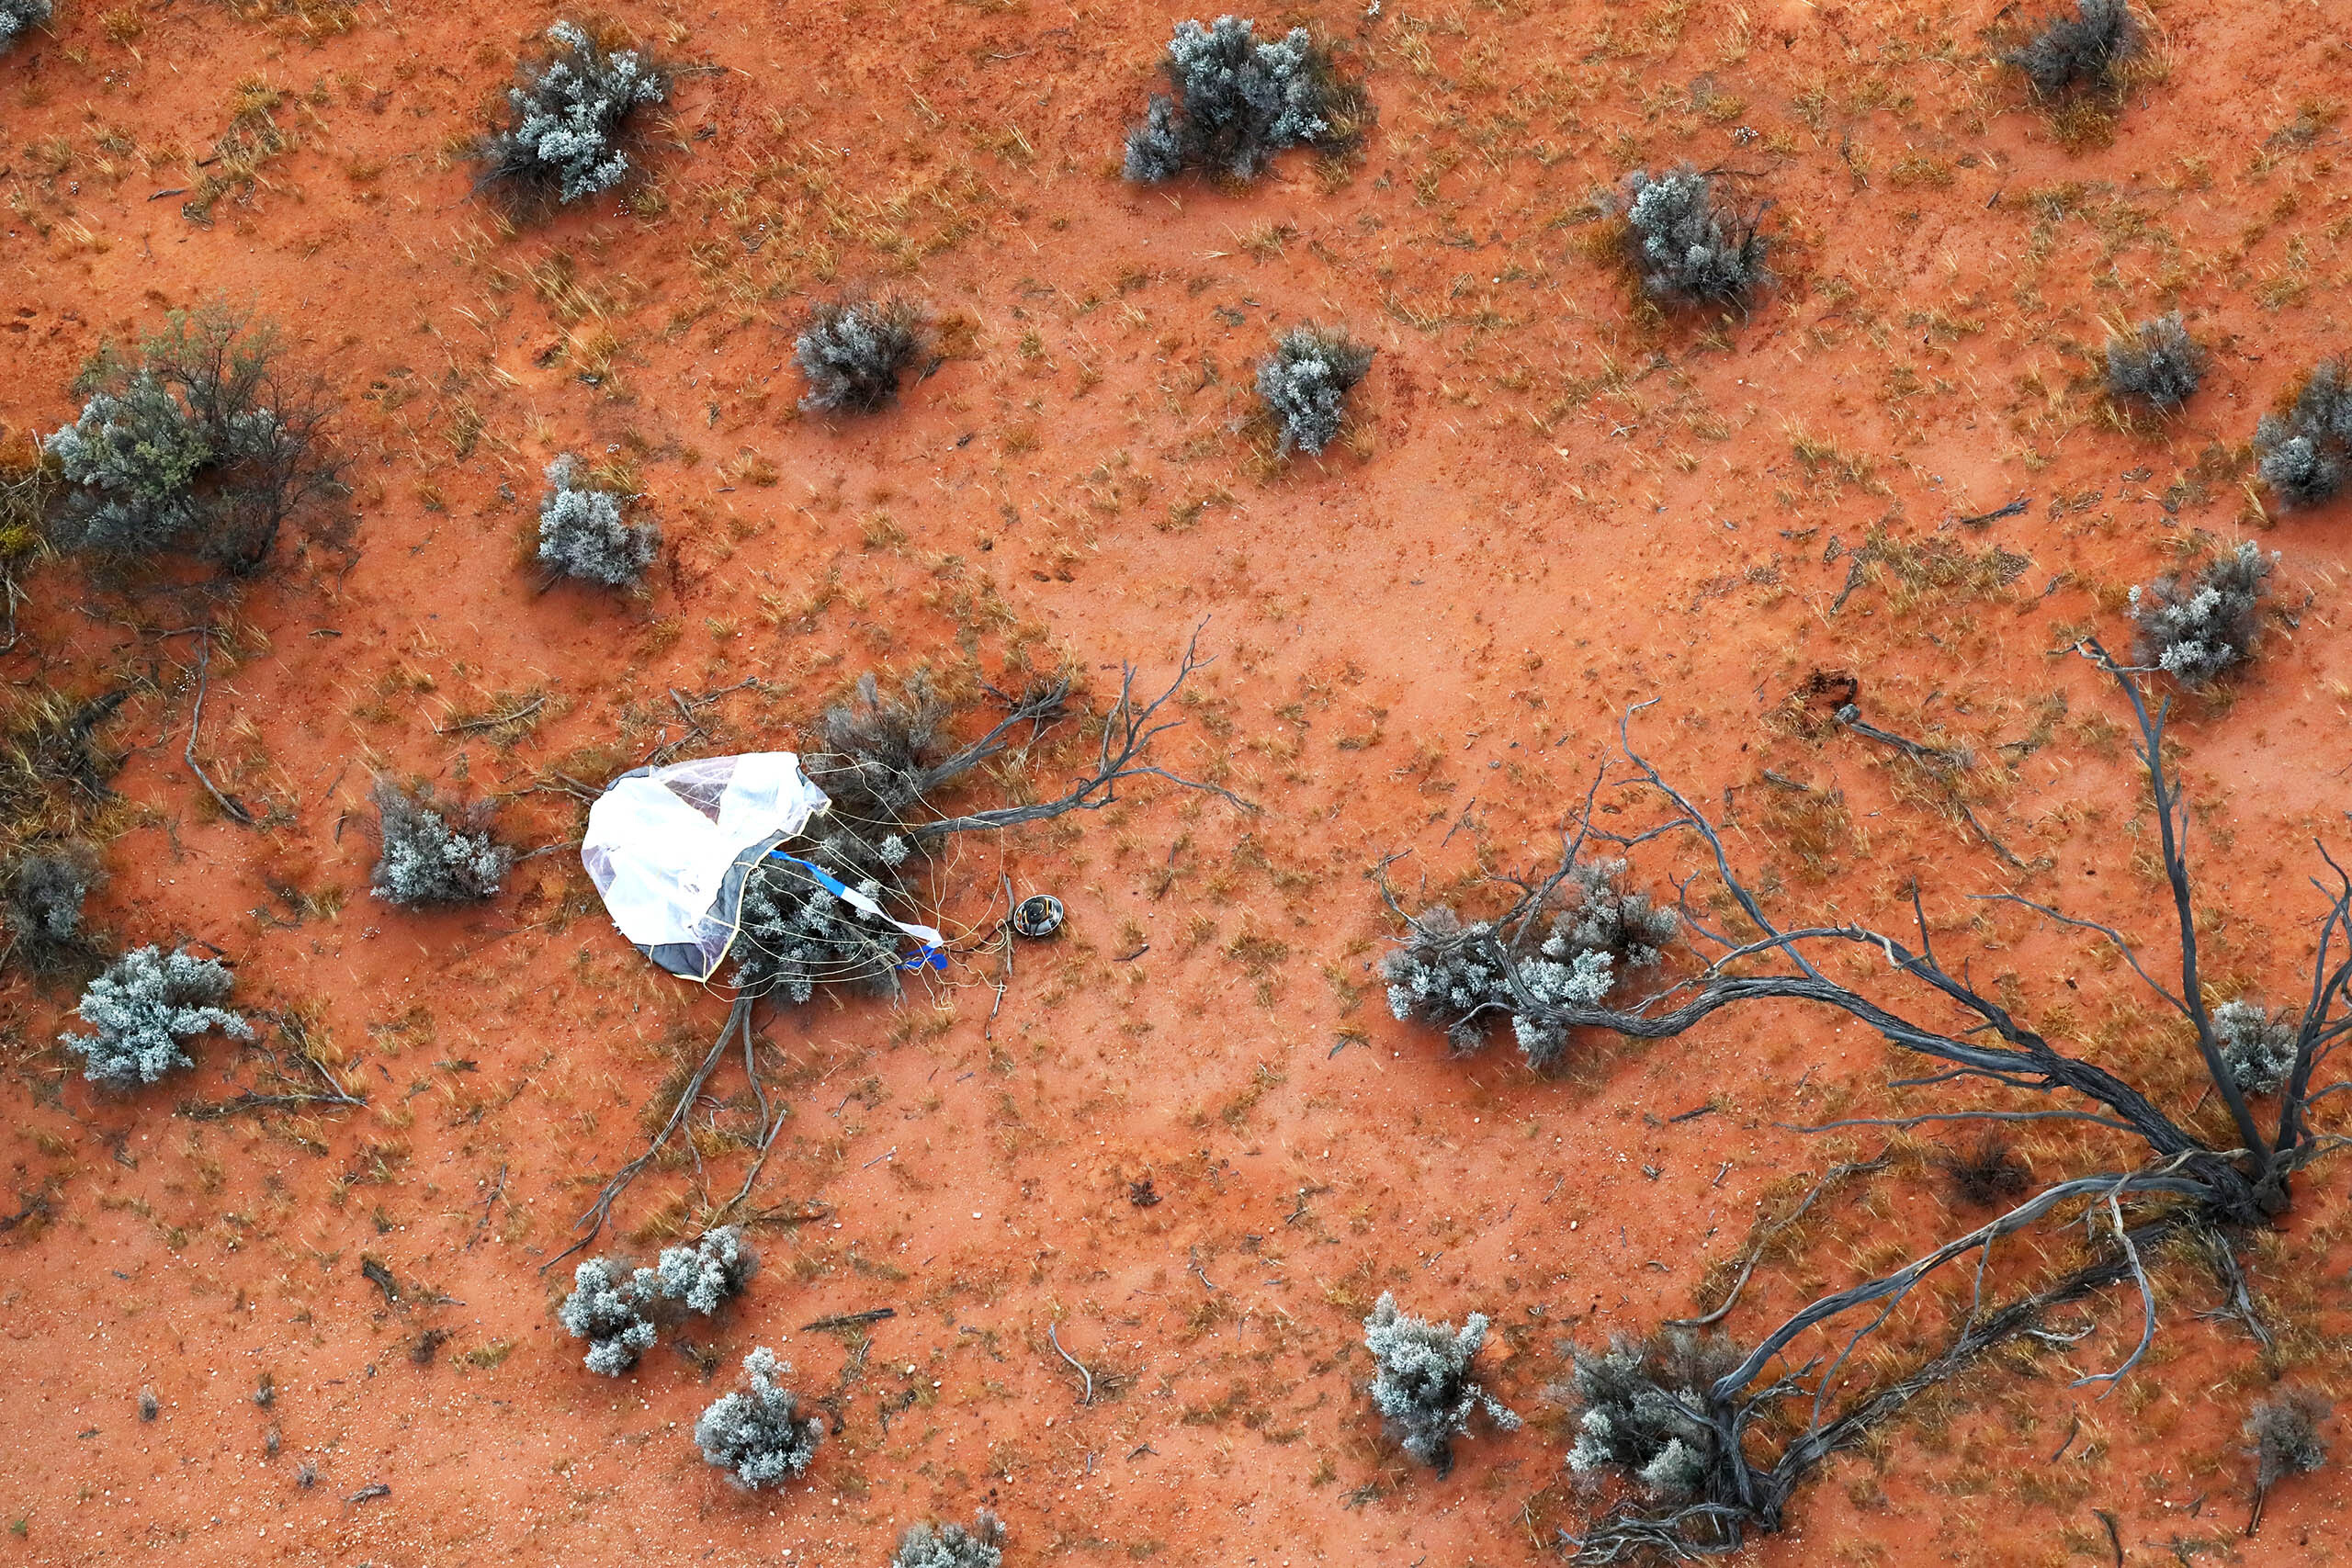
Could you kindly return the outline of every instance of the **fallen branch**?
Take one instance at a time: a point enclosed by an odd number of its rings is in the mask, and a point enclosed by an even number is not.
[[[1057,1325],[1049,1324],[1048,1336],[1053,1348],[1063,1359],[1080,1374],[1085,1382],[1080,1402],[1082,1406],[1091,1405],[1093,1381],[1090,1371],[1058,1344]]]
[[[229,818],[242,825],[252,826],[254,818],[243,805],[221,792],[212,782],[198,761],[196,752],[203,705],[209,683],[209,658],[210,628],[207,626],[199,637],[198,681],[188,738],[184,751],[184,759],[188,768]]]
[[[855,1313],[827,1316],[801,1325],[801,1332],[829,1331],[856,1326],[891,1319],[897,1315],[895,1307],[885,1306]]]

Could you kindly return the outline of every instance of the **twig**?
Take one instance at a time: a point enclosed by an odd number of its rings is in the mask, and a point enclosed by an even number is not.
[[[209,682],[209,626],[199,639],[198,682],[187,742],[184,750],[184,760],[189,769],[227,816],[242,825],[252,826],[254,819],[246,808],[216,787],[197,760],[196,751],[203,705]]]
[[[482,1213],[467,1245],[469,1249],[478,1241],[489,1220],[503,1191],[508,1170],[507,1165],[502,1161]]]
[[[2021,495],[2000,508],[1984,513],[1955,519],[1956,525],[1964,527],[1978,526],[1998,520],[2025,513],[2029,509],[2029,498]]]
[[[1057,1353],[1084,1378],[1084,1387],[1080,1402],[1082,1406],[1091,1405],[1092,1386],[1092,1379],[1091,1371],[1058,1343],[1057,1325],[1049,1324],[1048,1331],[1049,1340]]]
[[[829,1331],[842,1328],[856,1326],[894,1318],[897,1314],[894,1307],[887,1306],[855,1313],[827,1316],[801,1325],[801,1332]]]
[[[450,735],[492,728],[520,721],[537,712],[544,705],[546,698],[541,695],[521,708],[508,713],[492,715],[444,727],[437,725],[432,726],[436,735]]]
[[[1197,1248],[1188,1249],[1189,1269],[1199,1277],[1202,1282],[1210,1292],[1215,1292],[1218,1288],[1210,1280],[1197,1258]]]

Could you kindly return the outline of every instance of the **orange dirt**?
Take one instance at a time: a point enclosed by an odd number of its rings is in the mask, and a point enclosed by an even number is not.
[[[2165,3],[2155,69],[2134,87],[2109,146],[2061,144],[1986,53],[1991,0],[1959,6],[1315,4],[1286,11],[1344,48],[1380,110],[1358,164],[1291,154],[1254,190],[1115,178],[1172,18],[1159,10],[971,0],[629,7],[617,18],[684,73],[637,191],[503,232],[461,149],[547,19],[510,5],[61,5],[51,31],[0,57],[7,385],[0,418],[17,434],[72,417],[67,384],[107,337],[224,294],[286,326],[343,398],[356,554],[290,547],[226,614],[198,753],[266,822],[225,821],[182,762],[194,693],[187,596],[105,592],[68,562],[31,578],[8,671],[80,694],[134,682],[117,787],[132,809],[97,914],[119,941],[216,943],[250,1005],[313,1006],[369,1102],[364,1111],[197,1122],[176,1104],[220,1097],[254,1065],[209,1039],[190,1076],[135,1096],[98,1096],[52,1043],[71,999],[10,983],[0,1561],[876,1563],[920,1517],[1007,1521],[1010,1562],[1437,1564],[1544,1561],[1584,1514],[1547,1386],[1566,1350],[1690,1312],[1710,1267],[1831,1161],[1881,1146],[1780,1129],[1835,1116],[1889,1114],[1889,1054],[1860,1027],[1793,1011],[1723,1016],[1678,1043],[1582,1042],[1565,1075],[1526,1072],[1505,1041],[1457,1060],[1386,1015],[1374,969],[1393,925],[1364,873],[1385,854],[1399,885],[1528,866],[1554,850],[1630,703],[1635,741],[1691,795],[1791,914],[1905,919],[1917,876],[1945,942],[2079,1049],[2145,1055],[2170,1037],[2125,970],[2091,945],[1965,897],[2010,886],[2142,933],[2167,953],[2116,694],[2064,647],[2086,629],[2125,642],[2123,592],[2258,526],[2278,551],[2275,610],[2259,664],[2177,732],[2217,981],[2286,1001],[2308,961],[2314,832],[2341,845],[2352,642],[2338,632],[2346,506],[2266,516],[2243,483],[2255,416],[2311,362],[2342,347],[2352,209],[2330,105],[2348,92],[2346,47],[2327,8]],[[608,1382],[554,1323],[566,1269],[541,1274],[727,1002],[652,972],[595,906],[559,773],[596,783],[684,731],[679,695],[766,681],[695,709],[708,751],[784,746],[860,670],[969,679],[1020,658],[1084,672],[1097,705],[1129,658],[1163,681],[1187,636],[1216,657],[1167,765],[1216,778],[1263,809],[1137,788],[1118,807],[998,845],[967,845],[941,880],[947,919],[986,920],[999,874],[1059,893],[1069,929],[1021,953],[996,1007],[995,960],[978,954],[897,1011],[872,1002],[762,1013],[768,1088],[794,1108],[753,1201],[765,1268],[714,1339],[712,1377],[666,1346]],[[1996,1359],[1866,1451],[1839,1458],[1800,1497],[1766,1564],[2341,1561],[2342,1471],[2280,1487],[2258,1537],[2236,1425],[2270,1375],[2187,1258],[2160,1269],[2165,1321],[2150,1361],[2107,1399],[2068,1383],[2130,1349],[2140,1310],[2127,1292],[2102,1299],[2090,1337]],[[1781,281],[1746,321],[1657,320],[1587,243],[1590,196],[1637,164],[1752,170],[1774,202]],[[379,767],[504,794],[509,830],[549,852],[482,913],[417,917],[368,897],[366,780]],[[1472,1436],[1445,1479],[1411,1467],[1379,1435],[1358,1322],[1385,1289],[1433,1317],[1487,1312],[1487,1374],[1527,1428]],[[808,299],[844,284],[909,290],[944,323],[951,352],[896,410],[831,423],[797,412],[791,335]],[[560,451],[629,458],[668,536],[650,598],[537,592],[524,565],[541,468]],[[2252,1254],[2280,1364],[2344,1387],[2344,1172],[2324,1166]],[[1251,366],[1278,327],[1343,321],[1380,352],[1348,440],[1273,469],[1249,426]],[[1951,1216],[1917,1159],[1839,1201],[1726,1325],[1747,1331],[1942,1234]],[[804,1483],[746,1497],[700,1461],[688,1438],[755,1343],[777,1348],[833,1429]],[[2186,309],[2215,364],[2178,418],[2120,430],[2103,412],[2092,361],[2109,318]],[[1872,723],[1999,757],[1971,807],[2022,873],[1990,852],[1935,785],[1860,739],[1782,708],[1815,671],[1850,672]],[[715,1134],[621,1201],[609,1245],[644,1256],[736,1190],[746,1156]],[[182,216],[259,78],[288,144],[216,197],[208,227]],[[1696,863],[1667,840],[1639,854],[1637,880],[1659,888]],[[894,1305],[869,1343],[801,1325]],[[2021,1140],[2038,1171],[2072,1168],[2084,1139]],[[730,1063],[715,1125],[752,1113]],[[1951,525],[2018,496],[2031,503],[1979,531]]]

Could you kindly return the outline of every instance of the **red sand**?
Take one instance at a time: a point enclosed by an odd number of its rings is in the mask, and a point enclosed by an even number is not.
[[[122,940],[216,943],[252,1005],[314,1005],[367,1089],[364,1111],[200,1124],[169,1113],[252,1063],[215,1039],[179,1085],[96,1096],[49,1047],[65,1000],[12,985],[8,1185],[52,1216],[0,1240],[0,1554],[41,1562],[881,1562],[899,1529],[984,1505],[1006,1518],[1010,1561],[1526,1562],[1583,1510],[1544,1389],[1566,1348],[1685,1313],[1773,1183],[1874,1145],[1775,1129],[1828,1114],[1881,1114],[1885,1051],[1813,1015],[1730,1016],[1646,1049],[1600,1042],[1561,1078],[1529,1074],[1506,1045],[1449,1060],[1442,1041],[1392,1023],[1373,971],[1391,925],[1364,873],[1394,851],[1401,883],[1527,865],[1554,846],[1629,703],[1636,739],[1700,802],[1785,908],[1902,919],[1916,874],[1953,942],[2033,1004],[2065,1003],[2084,1049],[2142,1049],[2157,1019],[2110,960],[1964,896],[2012,886],[2144,933],[2165,952],[2163,908],[2134,868],[2145,793],[2108,727],[2129,717],[2064,648],[2086,627],[2120,646],[2123,590],[2256,523],[2244,448],[2257,412],[2314,359],[2341,347],[2345,46],[2324,9],[2165,5],[2159,79],[2136,89],[2111,146],[2070,152],[1985,59],[1994,7],[1486,6],[1367,18],[1353,4],[1295,14],[1350,44],[1381,112],[1364,159],[1327,192],[1307,158],[1239,195],[1115,180],[1115,148],[1174,14],[1031,3],[629,8],[684,74],[649,153],[650,190],[506,238],[454,151],[479,125],[540,11],[94,6],[0,59],[12,339],[1,422],[42,433],[72,417],[66,384],[108,335],[135,337],[164,310],[225,294],[282,321],[345,399],[356,557],[303,551],[237,605],[201,749],[223,788],[274,811],[258,831],[221,820],[181,761],[193,678],[187,605],[86,590],[69,564],[33,579],[17,680],[93,690],[151,674],[116,728],[139,820],[110,849],[101,920]],[[805,1220],[755,1230],[767,1266],[712,1338],[710,1380],[665,1346],[630,1377],[598,1380],[556,1324],[562,1270],[541,1276],[672,1066],[707,1043],[726,1001],[659,976],[603,919],[574,858],[556,850],[481,914],[416,918],[368,897],[366,779],[374,767],[515,792],[565,772],[594,781],[676,737],[672,694],[772,682],[699,709],[709,750],[786,745],[848,676],[1017,649],[1086,671],[1099,703],[1123,658],[1164,681],[1191,629],[1216,657],[1165,760],[1264,809],[1248,816],[1169,789],[1001,847],[1020,886],[1069,903],[1069,932],[1023,953],[992,1021],[985,962],[894,1012],[822,1004],[763,1021],[793,1117],[755,1201]],[[2242,1330],[2198,1321],[2211,1286],[2167,1272],[2158,1354],[2113,1399],[2076,1390],[2130,1348],[2136,1306],[2110,1299],[2097,1333],[2036,1370],[1988,1370],[1947,1424],[1836,1461],[1758,1556],[1767,1564],[2338,1560],[2344,1494],[2330,1475],[2281,1488],[2251,1542],[2235,1431],[2264,1375]],[[2286,998],[2301,983],[2316,832],[2339,844],[2351,649],[2335,633],[2344,504],[2259,522],[2282,557],[2267,645],[2232,705],[2188,704],[2177,729],[2223,979]],[[1683,159],[1757,172],[1774,201],[1782,283],[1736,324],[1645,322],[1583,244],[1589,196],[1634,166]],[[1487,1379],[1532,1420],[1464,1444],[1439,1481],[1382,1440],[1357,1322],[1384,1288],[1433,1316],[1486,1310]],[[559,451],[631,454],[671,546],[650,601],[536,592],[521,558],[541,468]],[[837,424],[796,414],[790,337],[812,290],[912,290],[952,325],[952,357],[884,416]],[[1815,668],[1858,675],[1874,722],[1996,755],[2064,698],[2050,739],[1975,802],[2024,878],[1851,735],[1805,739],[1766,717]],[[1354,440],[1269,474],[1242,430],[1253,363],[1280,327],[1342,321],[1379,349]],[[784,1352],[810,1397],[837,1393],[832,1433],[807,1482],[745,1498],[703,1464],[687,1437],[754,1343]],[[2290,1370],[2324,1387],[2344,1376],[2343,1175],[2324,1168],[2256,1280],[2297,1327]],[[1848,1206],[1727,1326],[1750,1331],[1803,1288],[1858,1279],[1946,1225],[1940,1189],[1916,1174]],[[2120,432],[2094,387],[2101,320],[2181,306],[2215,360],[2177,420]],[[232,86],[256,76],[292,146],[195,225],[175,197],[228,124]],[[1991,589],[1867,582],[1833,608],[1871,528],[1974,554],[1996,544],[2029,558]],[[650,1172],[622,1202],[615,1239],[727,1196],[740,1155]],[[1767,772],[1843,792],[1849,821],[1809,871]],[[520,840],[576,833],[562,795],[518,795],[505,818]],[[860,1364],[842,1337],[799,1327],[829,1314],[896,1306]],[[993,848],[953,868],[950,912],[976,919],[999,871]],[[539,693],[536,728],[511,744],[450,727]],[[751,1114],[740,1076],[719,1079],[729,1128]],[[1687,851],[1644,852],[1641,876],[1661,886]]]

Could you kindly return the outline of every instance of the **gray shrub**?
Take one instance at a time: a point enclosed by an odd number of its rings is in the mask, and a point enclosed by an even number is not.
[[[1001,1522],[989,1510],[980,1509],[970,1530],[953,1521],[935,1528],[922,1522],[904,1532],[889,1568],[1001,1568],[1003,1529]]]
[[[517,82],[507,90],[511,122],[486,134],[476,146],[484,183],[506,182],[569,204],[609,189],[627,178],[630,165],[620,143],[628,119],[640,105],[664,101],[669,85],[666,73],[633,51],[609,52],[577,24],[559,20],[545,35],[554,48],[546,60],[519,67]]]
[[[632,525],[623,520],[625,496],[582,483],[579,462],[569,454],[559,457],[545,471],[549,489],[539,509],[538,560],[560,575],[613,587],[631,586],[640,581],[658,554],[662,534],[652,523]]]
[[[1572,1472],[1588,1478],[1613,1469],[1639,1483],[1654,1501],[1680,1503],[1702,1496],[1717,1454],[1715,1432],[1698,1414],[1706,1410],[1708,1387],[1739,1363],[1740,1354],[1723,1338],[1681,1330],[1667,1330],[1645,1343],[1620,1337],[1604,1353],[1576,1352],[1573,1388],[1559,1392],[1579,1409],[1577,1438],[1567,1460]]]
[[[1278,340],[1274,352],[1259,365],[1256,389],[1281,426],[1280,449],[1285,456],[1295,447],[1318,456],[1339,434],[1344,420],[1348,395],[1368,371],[1374,351],[1353,341],[1343,329],[1325,329],[1309,322],[1293,328]]]
[[[1153,95],[1143,120],[1130,131],[1125,147],[1125,177],[1138,183],[1162,182],[1193,166],[1247,179],[1254,177],[1275,152],[1331,140],[1343,99],[1328,55],[1302,27],[1278,39],[1261,41],[1250,20],[1222,15],[1210,26],[1190,18],[1178,24],[1162,65],[1176,96]]]
[[[824,1432],[822,1420],[799,1416],[797,1396],[778,1382],[779,1375],[791,1370],[763,1346],[746,1356],[747,1388],[727,1394],[707,1407],[695,1425],[695,1438],[707,1462],[728,1471],[729,1482],[745,1490],[760,1490],[798,1477],[809,1468]]]
[[[2130,613],[2136,627],[2135,660],[2141,666],[2164,670],[2190,686],[2205,684],[2250,660],[2258,630],[2258,614],[2276,557],[2267,557],[2251,542],[2245,542],[2231,555],[2215,559],[2188,581],[2167,573],[2144,591],[2135,586],[2131,592]]]
[[[0,0],[0,49],[6,49],[21,35],[47,22],[52,14],[52,0]]]
[[[2222,1058],[2237,1086],[2247,1093],[2270,1094],[2283,1088],[2293,1069],[2298,1053],[2298,1029],[2292,1021],[2273,1018],[2257,1001],[2239,998],[2214,1007],[2211,1018],[2221,1044]]]
[[[62,842],[23,850],[0,869],[0,916],[5,918],[10,942],[7,956],[28,973],[44,979],[66,974],[90,962],[96,954],[96,944],[85,925],[84,912],[87,897],[104,878],[96,852],[81,842]]]
[[[1564,1055],[1569,1032],[1544,1015],[1546,1010],[1598,1006],[1632,972],[1654,968],[1662,962],[1662,948],[1679,930],[1678,916],[1623,885],[1625,862],[1580,860],[1555,894],[1548,925],[1540,941],[1510,942],[1493,922],[1464,923],[1453,910],[1439,905],[1412,917],[1398,946],[1382,959],[1391,1012],[1399,1020],[1444,1030],[1453,1049],[1466,1053],[1483,1046],[1491,1023],[1506,1016],[1531,1066],[1546,1067]]]
[[[378,778],[370,794],[379,814],[379,857],[371,874],[374,895],[400,907],[437,907],[481,902],[496,895],[513,859],[513,852],[492,836],[489,826],[493,808],[486,801],[465,806],[441,800],[428,783],[411,794],[388,778]]]
[[[2141,51],[2140,30],[2126,0],[2074,0],[2073,7],[2052,16],[2021,44],[2001,55],[2004,62],[2020,71],[2038,94],[2054,98],[2085,89],[2109,89],[2117,85],[2119,71]]]
[[[2347,460],[2352,460],[2352,390],[2340,362],[2330,359],[2314,367],[2286,413],[2265,415],[2259,422],[2254,445],[2259,475],[2281,501],[2290,505],[2314,505],[2333,498],[2345,484]]]
[[[130,560],[146,559],[175,548],[190,547],[237,572],[256,570],[266,562],[283,522],[303,502],[336,488],[334,466],[324,455],[322,434],[330,406],[313,391],[290,386],[282,375],[280,342],[275,327],[223,307],[170,314],[164,329],[142,341],[136,362],[105,346],[74,384],[86,400],[76,422],[47,437],[43,448],[58,461],[66,490],[51,536],[63,549]]]
[[[2329,1447],[2318,1430],[2332,1410],[2332,1404],[2315,1390],[2290,1387],[2254,1406],[2244,1427],[2257,1465],[2257,1491],[2266,1492],[2282,1479],[2316,1471],[2324,1466]]]
[[[87,1079],[120,1089],[152,1084],[172,1071],[195,1065],[180,1043],[216,1030],[237,1039],[253,1039],[254,1030],[243,1016],[220,1006],[232,991],[232,975],[222,964],[175,949],[167,955],[153,944],[126,952],[88,985],[75,1010],[94,1032],[62,1034],[60,1043],[85,1058]]]
[[[796,341],[794,360],[808,384],[800,407],[810,411],[873,412],[896,400],[902,373],[913,363],[928,338],[923,310],[912,301],[896,296],[879,299],[847,298],[813,305],[808,322]]]
[[[721,1304],[741,1293],[758,1268],[756,1254],[746,1245],[739,1227],[722,1226],[704,1234],[692,1247],[673,1247],[662,1249],[652,1275],[652,1288],[662,1300],[683,1303],[688,1310],[707,1315],[715,1313]]]
[[[1637,171],[1626,177],[1623,205],[1631,259],[1645,294],[1667,304],[1737,304],[1770,281],[1766,263],[1770,242],[1758,231],[1763,208],[1745,206],[1718,191],[1715,178],[1685,164],[1657,175]]]
[[[2199,389],[2206,363],[2205,352],[2188,333],[2182,315],[2177,311],[2141,322],[2131,334],[2110,338],[2106,350],[2106,385],[2110,397],[2119,401],[2140,401],[2165,412],[2180,407]]]
[[[575,1288],[558,1311],[562,1325],[576,1337],[591,1341],[583,1362],[590,1371],[616,1378],[635,1365],[644,1350],[652,1347],[658,1334],[654,1324],[645,1316],[644,1308],[654,1295],[653,1271],[640,1269],[630,1275],[624,1265],[604,1257],[587,1259],[575,1268]]]
[[[1451,1471],[1453,1438],[1466,1432],[1473,1416],[1481,1408],[1502,1429],[1515,1429],[1521,1418],[1470,1377],[1471,1364],[1484,1342],[1488,1320],[1473,1313],[1458,1333],[1446,1324],[1416,1319],[1400,1312],[1392,1295],[1385,1292],[1364,1322],[1366,1346],[1376,1366],[1370,1392],[1388,1430],[1410,1456],[1444,1472]]]

